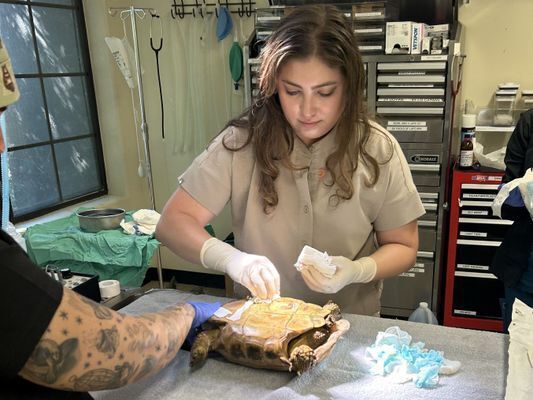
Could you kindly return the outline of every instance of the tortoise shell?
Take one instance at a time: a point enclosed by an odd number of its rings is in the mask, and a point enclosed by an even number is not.
[[[214,334],[209,350],[214,350],[220,353],[229,361],[253,367],[281,370],[289,370],[289,345],[291,341],[310,331],[329,325],[335,320],[329,318],[334,310],[338,311],[338,307],[324,307],[289,297],[282,297],[269,302],[248,303],[244,300],[234,301],[226,304],[222,307],[230,312],[225,316],[214,316],[208,321],[216,325],[214,330],[219,329],[218,334]],[[245,304],[249,307],[239,311]]]

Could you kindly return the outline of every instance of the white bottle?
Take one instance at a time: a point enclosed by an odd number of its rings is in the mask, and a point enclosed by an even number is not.
[[[436,317],[432,311],[428,306],[428,302],[420,302],[418,308],[412,312],[408,319],[410,321],[438,325],[438,322]]]

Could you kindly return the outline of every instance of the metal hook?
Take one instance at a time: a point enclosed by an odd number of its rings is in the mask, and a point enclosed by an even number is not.
[[[237,11],[239,16],[242,17],[245,15],[245,11],[244,0],[241,0],[241,5],[238,9]]]
[[[120,12],[120,18],[123,22],[129,17],[130,11],[128,10],[124,10]]]
[[[185,17],[185,6],[183,0],[181,0],[181,5],[180,7],[177,3],[176,5],[176,0],[173,0],[173,4],[171,6],[171,15],[174,20],[176,16],[182,19]]]
[[[220,7],[220,0],[217,0],[216,4],[215,2],[214,10],[217,20],[219,17],[219,13],[218,11]]]
[[[252,8],[252,0],[248,0],[248,4],[249,4],[247,8],[245,9],[246,13],[247,18],[248,17],[251,17],[253,13]]]
[[[207,6],[206,1],[207,0],[202,0],[202,4],[200,9],[200,13],[202,17],[203,18],[207,18],[208,14]]]

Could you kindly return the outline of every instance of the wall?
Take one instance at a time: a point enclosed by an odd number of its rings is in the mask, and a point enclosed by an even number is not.
[[[147,179],[138,177],[138,161],[134,119],[130,91],[118,69],[104,40],[106,36],[124,37],[123,25],[119,13],[112,17],[108,12],[109,7],[151,7],[160,14],[163,28],[163,46],[159,54],[165,117],[165,138],[162,137],[160,102],[155,55],[150,46],[150,15],[137,19],[137,25],[146,117],[148,127],[156,210],[160,213],[166,201],[177,187],[177,178],[203,149],[209,140],[220,131],[228,120],[243,111],[243,89],[233,91],[229,69],[228,56],[236,26],[241,44],[253,28],[253,17],[241,17],[232,13],[234,30],[222,41],[218,41],[215,34],[216,22],[214,16],[204,19],[187,16],[183,19],[173,19],[171,15],[171,2],[167,0],[135,1],[113,0],[84,0],[84,10],[90,50],[110,195],[118,197],[115,205],[130,209],[151,208]],[[162,248],[162,265],[166,268],[174,268],[194,271],[207,272],[204,268],[193,265],[171,254],[166,248]],[[227,209],[212,222],[217,236],[223,240],[231,230],[230,216]],[[160,32],[159,21],[153,20],[152,31],[155,46],[159,44]],[[128,41],[133,45],[131,23],[129,17],[125,19]],[[133,94],[139,113],[137,89]]]
[[[533,15],[533,0],[470,0],[468,4],[462,5],[459,9],[459,20],[463,26],[465,39],[464,44],[464,52],[467,56],[464,66],[462,87],[460,94],[460,104],[464,104],[465,100],[471,99],[476,107],[485,107],[491,105],[492,97],[498,83],[507,82],[521,83],[521,89],[533,89],[533,44],[531,30],[531,19]]]

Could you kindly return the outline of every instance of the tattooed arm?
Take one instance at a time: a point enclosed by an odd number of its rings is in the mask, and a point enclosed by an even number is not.
[[[175,356],[185,339],[194,316],[194,308],[188,304],[181,304],[170,307],[160,312],[134,316],[121,314],[88,299],[68,289],[64,289],[64,294],[61,302],[46,331],[23,368],[19,373],[23,378],[38,384],[62,390],[91,391],[116,388],[156,373],[170,362]]]

